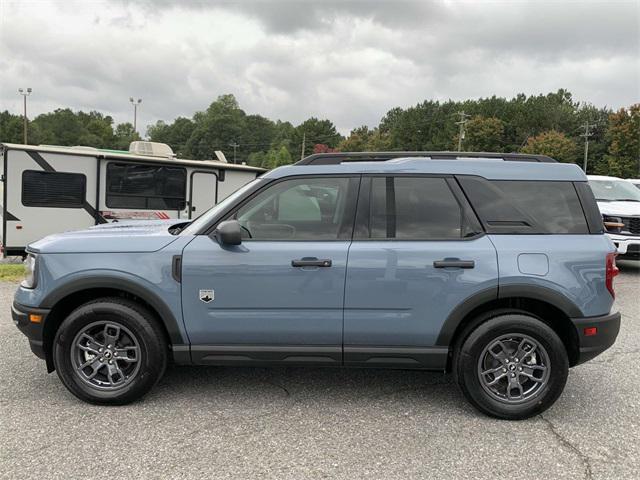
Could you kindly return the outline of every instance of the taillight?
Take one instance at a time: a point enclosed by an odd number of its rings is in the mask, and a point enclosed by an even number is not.
[[[613,281],[614,277],[618,275],[619,271],[616,265],[615,258],[617,254],[614,252],[612,253],[608,253],[606,257],[606,287],[608,291],[609,291],[613,298],[615,298],[615,294],[613,285]]]

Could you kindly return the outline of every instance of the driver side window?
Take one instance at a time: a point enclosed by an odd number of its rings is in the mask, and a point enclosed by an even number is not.
[[[349,196],[351,182],[356,180],[345,177],[320,177],[318,178],[301,178],[281,181],[261,192],[238,209],[234,217],[239,221],[243,231],[243,240],[336,240],[342,238],[350,238],[353,213],[354,201]]]

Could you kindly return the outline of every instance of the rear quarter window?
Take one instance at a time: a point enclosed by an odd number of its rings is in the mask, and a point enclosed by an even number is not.
[[[572,182],[558,181],[495,180],[491,181],[478,177],[458,177],[459,182],[484,225],[487,232],[492,233],[557,234],[586,234],[590,232],[578,194]]]

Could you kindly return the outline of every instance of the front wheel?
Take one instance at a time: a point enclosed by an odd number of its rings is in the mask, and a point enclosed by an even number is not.
[[[454,366],[459,385],[467,399],[482,412],[495,417],[515,420],[528,418],[544,411],[554,403],[563,391],[567,379],[569,366],[566,350],[558,335],[547,325],[536,318],[518,313],[495,316],[482,323],[470,333],[456,353]]]
[[[163,374],[167,363],[167,348],[164,336],[152,314],[144,308],[132,301],[119,298],[102,298],[80,306],[65,319],[56,333],[53,346],[53,359],[59,378],[71,393],[87,402],[101,404],[125,404],[140,398],[151,389]]]

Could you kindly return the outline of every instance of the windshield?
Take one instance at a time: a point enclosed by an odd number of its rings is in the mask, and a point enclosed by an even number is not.
[[[233,204],[236,200],[240,198],[255,185],[264,181],[261,177],[256,179],[246,184],[217,204],[202,214],[190,223],[180,234],[192,235],[195,234],[205,226],[220,212],[227,208],[227,206]]]
[[[631,201],[640,202],[640,190],[631,183],[623,180],[589,180],[589,183],[595,196],[597,201]]]

